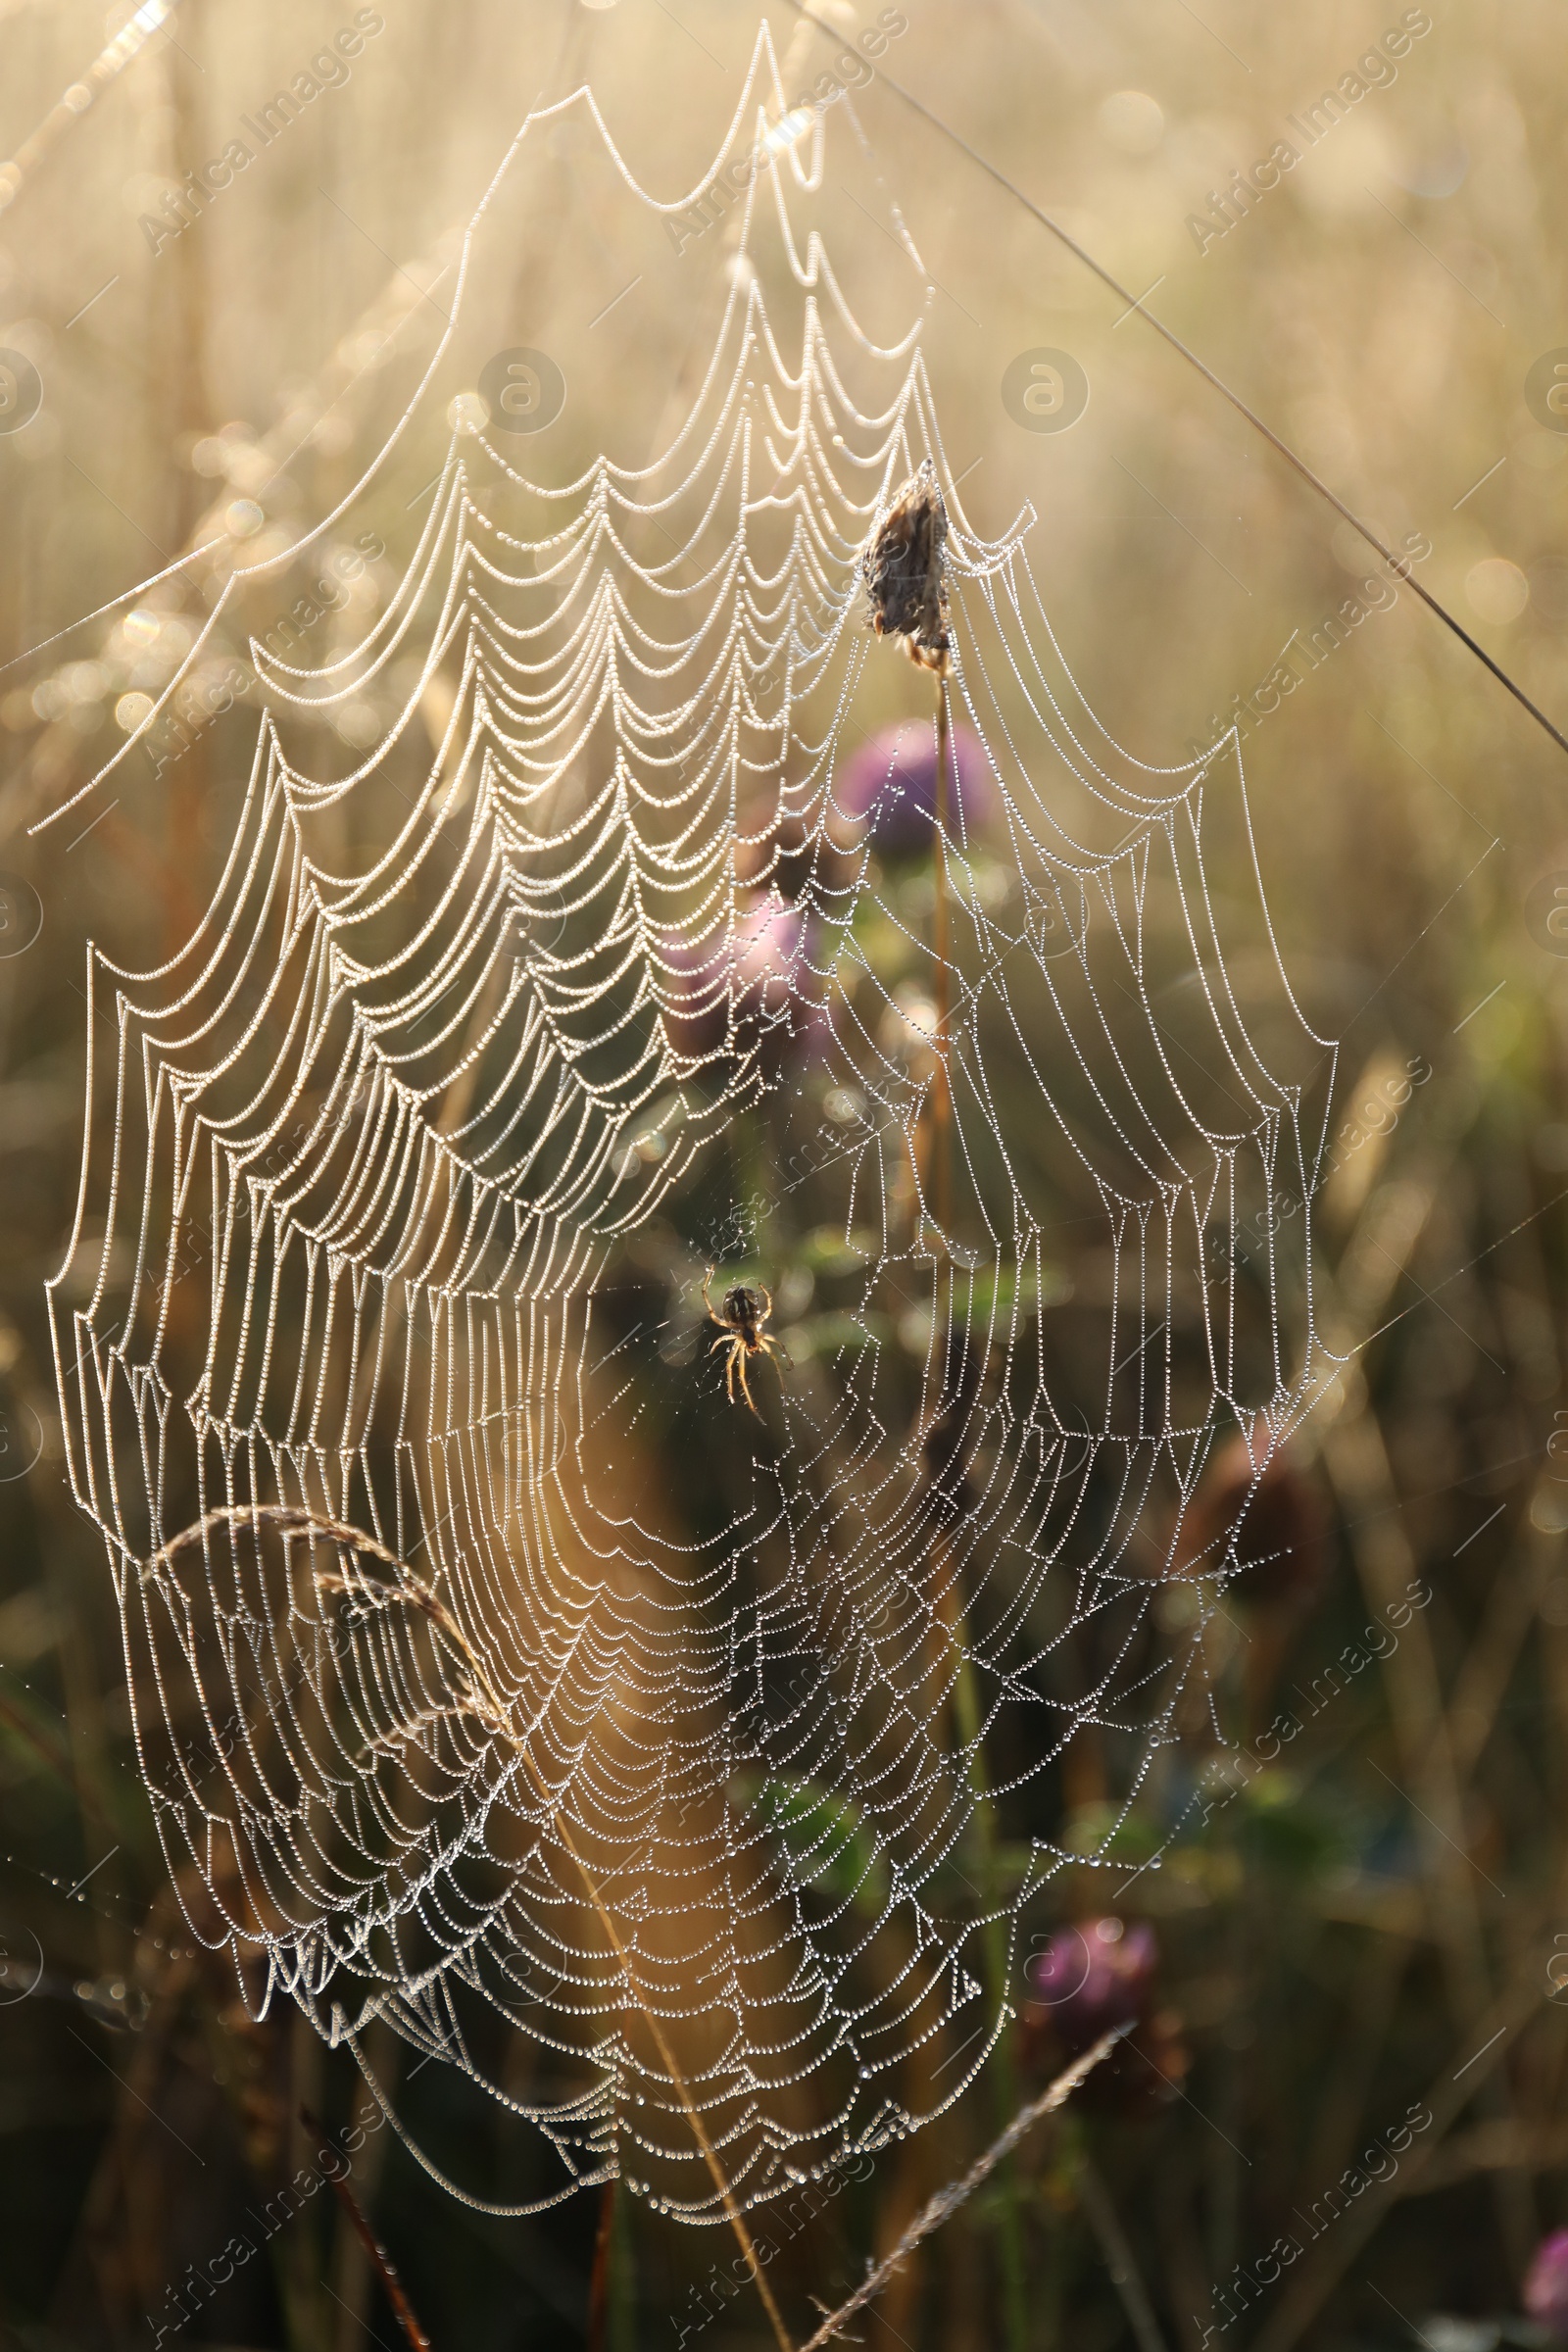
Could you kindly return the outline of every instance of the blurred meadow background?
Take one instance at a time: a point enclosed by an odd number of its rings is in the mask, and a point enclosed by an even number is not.
[[[999,2079],[782,2231],[771,2276],[801,2333],[1004,2121],[1008,2087],[1038,2085],[1109,2024],[1133,2023],[1125,2050],[923,2249],[856,2328],[870,2345],[1019,2352],[1544,2344],[1568,2337],[1568,2291],[1547,2244],[1568,2215],[1568,759],[1215,393],[1001,191],[874,80],[856,103],[935,286],[925,350],[970,525],[993,539],[1032,503],[1032,558],[1057,637],[1092,706],[1140,759],[1168,765],[1212,740],[1285,654],[1356,597],[1362,616],[1244,737],[1254,834],[1209,842],[1222,877],[1257,859],[1284,960],[1311,1026],[1344,1042],[1313,1279],[1344,1372],[1265,1489],[1257,1575],[1239,1578],[1204,1634],[1212,1707],[1193,1697],[1180,1801],[1136,1806],[1103,1852],[1117,1790],[1092,1735],[1075,1741],[1052,1793],[1063,1841],[1099,1859],[1058,1875],[1032,1918]],[[28,2351],[153,2344],[178,2285],[309,2158],[311,2114],[372,2121],[352,2067],[278,2004],[257,2024],[222,1960],[188,1947],[136,1769],[114,1594],[97,1533],[69,1497],[43,1295],[72,1226],[86,1078],[85,943],[143,971],[174,954],[214,887],[240,808],[256,723],[243,690],[46,830],[188,650],[230,549],[288,545],[344,495],[393,424],[437,335],[460,234],[525,113],[589,81],[629,170],[666,200],[693,186],[726,131],[760,17],[737,0],[385,0],[349,72],[175,238],[140,225],[355,14],[321,0],[183,0],[112,79],[88,70],[128,19],[77,0],[0,0],[0,346],[35,369],[42,403],[0,446],[0,2319]],[[909,0],[884,62],[1182,334],[1371,523],[1560,726],[1568,728],[1568,418],[1547,397],[1568,339],[1568,59],[1549,0],[1276,9],[1256,0]],[[446,2198],[389,2131],[367,2141],[353,2179],[435,2348],[761,2346],[767,2322],[717,2231],[685,2230],[626,2198],[505,2222]],[[643,465],[683,411],[706,335],[699,254],[653,229],[629,259],[580,114],[553,122],[511,266],[514,311],[574,387],[551,450],[565,478],[603,445]],[[321,2194],[182,2329],[192,2343],[336,2352],[394,2343],[397,2321],[346,2212]],[[357,507],[337,628],[373,617],[415,541],[434,441]],[[509,2182],[516,2153],[438,2067],[403,2087],[417,2130]],[[1037,349],[1069,355],[1090,392],[1069,430],[1033,431],[1003,393],[1009,368]],[[1247,211],[1214,203],[1347,76],[1363,90]],[[851,199],[839,227],[867,300],[905,255]],[[263,632],[319,577],[320,551],[244,609]],[[803,89],[825,63],[781,6],[764,13]],[[347,710],[320,761],[344,774],[384,714]],[[1054,1276],[1092,1325],[1104,1272],[1066,1250]],[[133,603],[85,618],[208,541],[217,551]],[[833,1295],[804,1248],[787,1323]],[[1356,76],[1372,45],[1419,19],[1390,74]],[[209,660],[217,700],[245,644],[232,628]]]

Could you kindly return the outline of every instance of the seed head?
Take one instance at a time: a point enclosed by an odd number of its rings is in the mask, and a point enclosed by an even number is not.
[[[910,661],[942,676],[950,669],[951,640],[944,569],[948,518],[931,461],[927,458],[897,493],[867,546],[861,564],[876,634],[900,638]]]

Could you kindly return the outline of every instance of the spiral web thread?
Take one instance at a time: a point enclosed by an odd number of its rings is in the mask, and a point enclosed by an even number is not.
[[[50,1294],[73,1487],[107,1538],[146,1787],[194,1935],[230,1950],[249,2000],[291,1994],[325,2036],[356,2046],[375,2017],[538,2129],[534,2172],[487,2210],[524,2212],[616,2174],[668,2211],[710,2222],[906,2134],[961,2096],[1004,2028],[1021,1920],[1064,1860],[1103,1856],[1128,1806],[1167,1787],[1182,1726],[1203,1718],[1202,1628],[1236,1563],[1250,1494],[1321,1380],[1308,1232],[1333,1056],[1297,1010],[1267,924],[1235,739],[1201,766],[1147,767],[1114,743],[1077,691],[1029,567],[1030,513],[989,544],[964,522],[921,360],[923,272],[852,107],[791,115],[764,26],[729,137],[760,169],[723,227],[680,258],[691,299],[710,302],[706,371],[651,462],[543,480],[548,442],[494,431],[469,394],[484,353],[523,339],[479,298],[477,258],[546,123],[591,124],[614,202],[662,230],[584,92],[525,123],[468,235],[452,321],[403,420],[327,528],[413,464],[420,421],[455,416],[424,525],[377,617],[314,668],[250,649],[266,696],[242,813],[212,906],[179,956],[150,973],[93,962],[89,1040],[118,1035],[114,1095],[93,1081],[74,1240]],[[860,558],[895,490],[928,458],[947,501],[952,722],[985,745],[995,814],[973,829],[955,790],[940,858],[895,873],[839,791],[875,710],[934,730],[937,687],[866,631]],[[818,224],[853,172],[907,257],[906,326],[879,341],[860,325]],[[727,1396],[702,1282],[768,1284],[779,1354],[748,1362],[757,1414]],[[1063,1758],[1092,1738],[1112,1798],[1096,1835],[1068,1848]],[[329,777],[322,726],[351,707],[380,714],[353,772]],[[1250,1470],[1221,1526],[1200,1508],[1204,1467],[1245,1441]],[[1204,826],[1222,827],[1233,871],[1223,900],[1208,886]],[[885,253],[864,281],[887,310]]]

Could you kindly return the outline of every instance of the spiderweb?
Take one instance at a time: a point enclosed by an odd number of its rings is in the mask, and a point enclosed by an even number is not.
[[[146,973],[92,960],[90,1054],[116,1038],[114,1088],[92,1082],[75,1237],[51,1299],[74,1492],[103,1530],[118,1587],[142,1773],[193,1934],[230,1950],[248,2000],[283,1991],[357,2055],[373,2018],[537,2127],[547,2152],[520,2212],[614,2175],[670,2211],[710,2221],[906,2134],[960,2096],[1004,2030],[1020,1921],[1062,1863],[1103,1854],[1133,1800],[1167,1784],[1180,1727],[1203,1710],[1202,1627],[1238,1558],[1250,1494],[1323,1374],[1311,1296],[1311,1200],[1334,1057],[1297,1010],[1268,926],[1235,738],[1198,764],[1148,766],[1112,740],[1078,689],[1030,569],[1031,512],[995,542],[968,526],[929,392],[925,275],[850,102],[791,112],[764,27],[723,155],[750,157],[706,234],[635,185],[586,92],[525,124],[465,243],[450,325],[393,434],[316,538],[410,511],[432,445],[437,470],[380,609],[313,662],[250,640],[260,705],[244,805],[213,903],[178,956]],[[534,220],[531,158],[564,122],[580,131],[628,266],[676,244],[694,341],[639,464],[612,458],[581,371],[554,436],[515,434],[477,390],[488,355],[529,344],[509,272]],[[950,673],[939,682],[866,629],[865,548],[924,466],[941,502]],[[903,254],[836,270],[828,223],[851,178]],[[1108,1799],[1099,1828],[1069,1843],[1071,1752],[1090,1741]],[[1217,1449],[1245,1442],[1250,1467],[1221,1527],[1196,1498]],[[146,724],[216,644],[239,571]],[[738,1349],[755,1410],[724,1382]]]

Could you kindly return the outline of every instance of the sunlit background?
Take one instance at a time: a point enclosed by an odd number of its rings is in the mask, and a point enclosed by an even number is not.
[[[854,108],[925,267],[846,188],[836,227],[856,299],[900,320],[930,283],[927,364],[969,528],[995,540],[1032,505],[1031,557],[1063,656],[1103,723],[1143,761],[1177,764],[1241,721],[1254,834],[1217,800],[1208,849],[1221,889],[1241,898],[1252,854],[1305,1021],[1344,1044],[1314,1272],[1325,1328],[1348,1361],[1270,1487],[1259,1555],[1203,1633],[1212,1702],[1191,1695],[1183,1786],[1106,1836],[1125,1792],[1092,1732],[1073,1744],[1052,1795],[1063,1842],[1099,1859],[1056,1876],[1028,1922],[1004,2083],[1021,2097],[1115,2023],[1134,2045],[927,2244],[856,2326],[867,2343],[926,2348],[1486,2347],[1568,2338],[1568,2184],[1559,1989],[1568,1984],[1568,1395],[1562,1377],[1568,1139],[1568,756],[1180,355],[886,84],[904,84],[1083,243],[1278,431],[1568,732],[1568,139],[1560,18],[1544,0],[1283,11],[1252,0],[915,0],[889,12],[819,0],[842,40],[880,23],[888,40]],[[395,424],[444,328],[463,231],[525,115],[588,83],[628,172],[664,202],[694,187],[727,132],[761,19],[733,0],[384,0],[379,9],[189,0],[127,17],[64,0],[0,4],[0,2318],[27,2348],[190,2342],[337,2352],[395,2341],[396,2316],[343,2208],[319,2193],[181,2328],[170,2299],[311,2157],[310,2114],[373,2121],[351,2067],[279,2002],[257,2024],[220,1956],[191,1954],[137,1773],[114,1592],[96,1531],[71,1501],[44,1299],[73,1227],[87,1079],[86,944],[142,972],[176,954],[216,886],[244,796],[257,715],[245,640],[293,620],[318,658],[376,616],[415,545],[444,442],[427,433],[295,567],[286,551],[345,498]],[[437,2352],[480,2346],[725,2347],[772,2340],[724,2236],[591,2194],[540,2220],[496,2220],[444,2196],[388,2130],[367,2139],[353,2180]],[[547,457],[565,481],[597,451],[646,466],[686,412],[710,340],[726,224],[628,243],[592,125],[580,108],[542,126],[528,208],[491,270],[568,387]],[[780,2228],[771,2275],[801,2339],[1011,2112],[989,2075],[955,2112]],[[435,2068],[404,2089],[424,2139],[473,2157],[500,2200],[526,2160]],[[86,793],[185,659],[228,571],[271,556],[154,734]],[[409,688],[396,672],[319,730],[320,772],[345,776]],[[764,12],[792,92],[832,65],[832,45],[781,5]],[[264,147],[255,118],[345,28],[347,61]],[[780,1310],[808,1355],[834,1272],[804,1249]],[[241,137],[259,152],[203,207],[176,201],[185,174]],[[1087,1332],[1104,1304],[1105,1265],[1065,1256],[1057,1279]],[[1054,354],[1070,420],[1023,400],[1038,352]],[[902,671],[864,715],[892,720],[915,707]],[[420,716],[436,743],[452,708],[431,688]],[[893,931],[866,951],[905,977]]]

